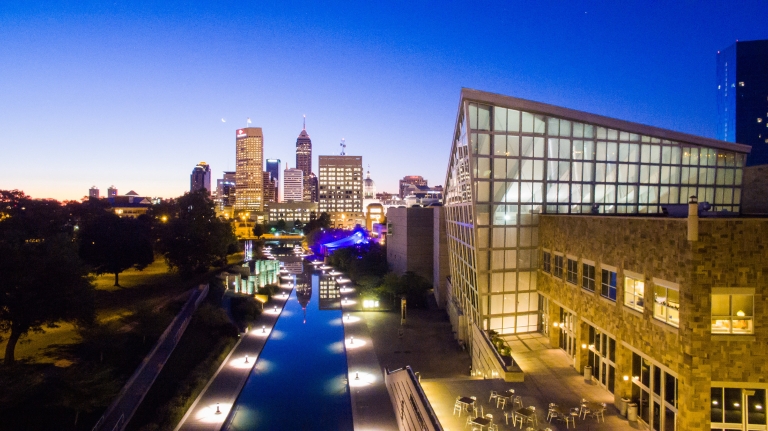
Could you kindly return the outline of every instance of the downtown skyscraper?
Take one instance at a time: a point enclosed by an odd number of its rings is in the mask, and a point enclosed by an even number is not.
[[[263,133],[261,127],[249,127],[236,130],[236,188],[235,211],[259,212],[263,210],[264,197],[263,182]]]
[[[737,42],[717,53],[717,106],[718,112],[717,139],[753,146],[747,162],[747,166],[751,166],[768,164],[768,40]]]
[[[312,172],[312,145],[311,140],[306,130],[305,121],[303,128],[296,141],[296,169],[300,169],[303,173],[303,200],[310,202],[317,200],[317,180],[315,176]]]

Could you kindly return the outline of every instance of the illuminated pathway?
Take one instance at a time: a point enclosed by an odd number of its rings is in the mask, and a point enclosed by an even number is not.
[[[397,424],[394,410],[384,382],[383,369],[378,360],[365,318],[366,314],[376,312],[356,312],[351,310],[357,309],[357,296],[352,287],[342,287],[341,291],[342,301],[343,319],[345,334],[345,340],[354,426],[355,431],[384,430],[397,430]]]
[[[218,431],[221,427],[251,372],[287,300],[288,296],[281,293],[275,295],[271,303],[259,317],[256,323],[251,330],[243,334],[235,347],[224,361],[219,369],[211,379],[177,426],[175,430],[195,430]],[[281,284],[281,291],[290,293],[293,288]]]

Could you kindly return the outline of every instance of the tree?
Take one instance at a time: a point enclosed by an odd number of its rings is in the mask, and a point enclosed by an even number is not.
[[[91,267],[93,272],[97,274],[110,273],[115,275],[115,286],[119,286],[119,273],[131,268],[142,270],[154,261],[154,254],[151,236],[151,226],[148,219],[121,218],[112,213],[104,212],[103,214],[88,221],[83,225],[78,236],[80,245],[80,255]]]
[[[120,389],[111,370],[104,367],[77,365],[64,370],[60,378],[54,382],[54,387],[60,394],[56,399],[59,406],[75,411],[74,424],[76,426],[81,412],[89,413],[97,409],[108,405]]]
[[[205,191],[198,191],[187,193],[176,200],[179,216],[165,223],[161,232],[160,243],[160,249],[169,265],[173,268],[177,269],[184,275],[190,275],[196,272],[204,272],[212,265],[226,262],[226,258],[229,247],[236,239],[231,224],[221,220],[216,216],[213,203]]]
[[[257,238],[261,237],[265,232],[263,225],[256,223],[253,228],[253,235]]]
[[[0,191],[0,331],[9,332],[4,361],[7,366],[15,362],[15,348],[19,339],[30,331],[43,331],[44,326],[52,327],[60,321],[90,322],[93,318],[93,287],[88,277],[88,269],[80,259],[72,235],[73,230],[66,213],[58,202],[49,200],[33,200],[19,192]]]
[[[293,223],[293,230],[295,231],[302,230],[304,226],[304,225],[300,220],[296,219]]]
[[[285,220],[283,219],[279,219],[276,224],[275,227],[278,231],[284,231],[286,228],[287,224]]]

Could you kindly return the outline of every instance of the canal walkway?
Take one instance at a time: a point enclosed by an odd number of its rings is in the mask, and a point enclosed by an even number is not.
[[[292,286],[280,284],[281,292],[273,297],[272,301],[264,310],[250,330],[240,335],[240,339],[194,402],[175,429],[177,431],[216,431],[220,430],[240,392],[247,380],[264,346],[292,291]]]

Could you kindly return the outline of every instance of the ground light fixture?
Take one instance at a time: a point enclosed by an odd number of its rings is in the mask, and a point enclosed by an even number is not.
[[[249,363],[248,356],[249,355],[245,355],[245,361],[243,362],[248,363]]]
[[[216,404],[216,409],[215,414],[219,415],[220,414],[222,413],[220,409],[219,403]]]
[[[350,344],[354,344],[354,338],[352,335],[350,338]]]
[[[275,304],[274,308],[274,312],[277,313],[277,307]]]
[[[350,315],[348,312],[346,315],[346,320],[349,320],[350,319]]]
[[[265,325],[262,325],[262,333],[266,333],[265,329]]]
[[[355,374],[355,380],[360,380],[359,375],[359,374],[357,371]],[[217,410],[218,412],[218,408],[217,406]]]

